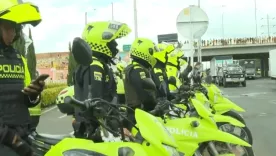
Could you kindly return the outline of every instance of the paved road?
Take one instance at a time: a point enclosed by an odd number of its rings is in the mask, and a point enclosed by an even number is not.
[[[254,138],[254,149],[256,156],[275,156],[276,138],[276,99],[276,81],[268,79],[261,79],[257,80],[247,80],[247,87],[236,87],[222,88],[223,92],[227,96],[236,103],[243,107],[247,112],[242,114],[245,119],[247,124],[251,130]],[[51,108],[50,110],[46,110],[41,118],[41,121],[38,128],[38,132],[57,134],[61,134],[68,133],[72,132],[71,121],[71,117],[67,117],[60,113],[57,108]]]
[[[230,99],[244,108],[246,112],[242,114],[244,116],[245,120],[253,135],[254,141],[254,145],[253,145],[256,156],[275,156],[276,138],[276,110],[276,81],[268,79],[260,79],[258,80],[247,80],[247,87],[240,87],[222,88],[224,94],[228,95]]]

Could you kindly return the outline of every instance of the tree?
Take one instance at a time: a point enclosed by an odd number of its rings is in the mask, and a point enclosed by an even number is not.
[[[29,45],[27,53],[27,63],[28,67],[31,77],[31,79],[35,79],[36,77],[36,58],[34,44],[33,42]],[[32,41],[31,29],[29,27],[29,37]]]
[[[77,64],[74,58],[71,47],[71,42],[69,42],[69,55],[68,70],[67,81],[67,85],[69,86],[73,85],[73,74],[76,68]]]
[[[21,53],[22,56],[23,54],[24,58],[26,56],[25,41],[22,30],[21,33],[20,38],[16,40],[13,44],[13,47]]]

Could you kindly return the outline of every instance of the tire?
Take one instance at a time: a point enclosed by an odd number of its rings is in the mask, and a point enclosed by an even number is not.
[[[223,80],[223,87],[226,88],[227,88],[227,83],[225,77]]]
[[[209,147],[207,142],[203,143],[202,143],[198,149],[201,154],[202,155],[206,155],[206,153],[207,152],[208,154],[207,155],[214,156],[215,156]],[[254,152],[252,148],[253,147],[250,147],[240,146],[243,147],[247,154],[246,156],[255,156]]]
[[[245,139],[241,137],[236,134],[226,131],[225,132],[232,134],[240,138],[241,139],[242,139],[252,145],[253,145],[253,139],[252,134],[248,127],[246,126],[244,127],[236,127],[242,129],[246,134],[248,139],[249,140],[245,140]],[[217,123],[218,127],[219,127],[226,124],[232,125],[229,123]],[[237,126],[233,126],[235,127]]]
[[[246,81],[245,81],[241,83],[243,87],[246,87]]]
[[[224,113],[221,115],[229,116],[234,118],[238,120],[244,124],[246,125],[246,123],[242,116],[241,116],[237,113],[234,111],[230,110],[230,111]]]

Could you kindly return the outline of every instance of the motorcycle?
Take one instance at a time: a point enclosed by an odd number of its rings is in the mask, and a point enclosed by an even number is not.
[[[209,100],[205,95],[206,93],[205,90],[206,89],[199,84],[191,88],[195,91],[195,96],[200,102],[204,104],[206,108],[210,110],[214,114],[215,119],[217,122],[219,127],[225,131],[232,133],[240,132],[240,138],[242,138],[248,142],[252,145],[253,143],[253,138],[251,132],[247,126],[244,123],[237,119],[231,116],[225,115],[224,113],[220,113],[216,111],[215,112],[212,104],[211,104]],[[205,94],[203,93],[204,92],[205,92]],[[223,105],[222,103],[221,105]]]
[[[222,131],[217,127],[216,122],[212,113],[205,108],[197,99],[193,98],[184,98],[189,100],[187,101],[178,101],[178,106],[190,104],[189,106],[186,106],[186,108],[190,108],[190,111],[186,111],[182,109],[184,107],[178,107],[174,105],[171,105],[173,111],[178,110],[176,115],[169,113],[165,113],[164,117],[158,119],[164,122],[165,127],[172,133],[179,147],[178,150],[186,155],[195,155],[197,156],[204,155],[204,150],[209,149],[209,153],[215,155],[230,154],[233,150],[233,144],[238,145],[245,155],[253,156],[254,154],[251,147],[248,143],[237,137],[231,134]],[[189,97],[193,97],[195,95],[191,92],[186,92],[185,95]],[[147,84],[153,83],[149,78],[146,86],[150,86]],[[154,109],[151,113],[153,114],[157,114]],[[135,129],[131,132],[135,135]],[[148,79],[144,79],[145,82]]]
[[[40,150],[39,152],[46,152],[45,156],[52,156],[89,155],[116,155],[120,156],[127,155],[131,156],[134,155],[169,155],[173,156],[184,155],[176,150],[177,146],[173,138],[160,122],[153,116],[141,110],[137,109],[135,111],[135,116],[137,123],[137,127],[134,126],[139,133],[134,137],[126,137],[121,123],[122,119],[128,120],[118,109],[121,105],[114,104],[98,98],[94,99],[88,98],[88,100],[82,102],[77,100],[72,97],[65,97],[65,105],[73,105],[83,110],[82,116],[86,119],[88,128],[84,139],[68,137],[66,136],[56,136],[52,137],[48,135],[40,135],[42,134],[32,135],[29,137],[34,149]],[[75,38],[73,42],[73,54],[77,62],[78,62],[84,65],[89,65],[92,61],[92,52],[87,44],[81,38]],[[89,124],[96,118],[99,125],[100,125],[99,130],[101,137],[104,143],[95,143],[89,139],[94,132],[90,131]],[[107,124],[110,119],[116,120],[119,126],[117,131],[110,128]],[[42,145],[49,150],[42,151],[41,146],[36,147],[36,145]],[[46,142],[50,146],[44,146]],[[115,116],[110,114],[116,112]],[[90,83],[88,87],[92,87]],[[39,153],[35,154],[39,156]]]
[[[245,110],[231,101],[225,97],[224,97],[222,93],[219,89],[215,84],[203,83],[202,82],[202,86],[203,86],[207,89],[208,93],[208,96],[210,103],[212,106],[213,111],[219,114],[230,116],[240,121],[244,124],[246,124],[245,121],[242,116],[235,112],[245,112]]]
[[[101,155],[118,155],[118,156],[127,154],[130,155],[164,155],[170,156],[168,155],[178,156],[177,145],[171,135],[155,117],[139,109],[135,109],[135,116],[137,123],[137,129],[138,133],[135,137],[127,139],[124,134],[122,126],[120,129],[120,133],[110,129],[111,128],[103,123],[107,123],[107,119],[111,120],[111,116],[107,115],[111,113],[111,111],[106,109],[105,104],[110,106],[111,109],[117,111],[120,117],[125,117],[118,111],[118,105],[110,103],[106,101],[99,99],[94,99],[83,101],[85,102],[77,101],[76,99],[68,97],[67,99],[71,99],[65,103],[70,103],[75,105],[76,107],[80,107],[87,110],[92,110],[94,116],[98,118],[101,129],[100,133],[104,143],[95,143],[89,139],[67,138],[63,139],[51,148],[44,156],[50,156],[54,155],[56,156],[73,155],[71,154],[79,155],[83,154],[90,155],[96,154]],[[112,119],[120,120],[117,116],[113,116]],[[153,130],[155,133],[151,134]]]

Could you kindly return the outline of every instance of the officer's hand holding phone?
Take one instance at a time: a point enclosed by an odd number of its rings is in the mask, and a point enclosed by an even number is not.
[[[37,79],[32,81],[30,85],[27,86],[21,91],[25,94],[29,96],[36,96],[40,94],[43,90],[45,85],[45,80],[50,76],[47,74],[41,74]]]

